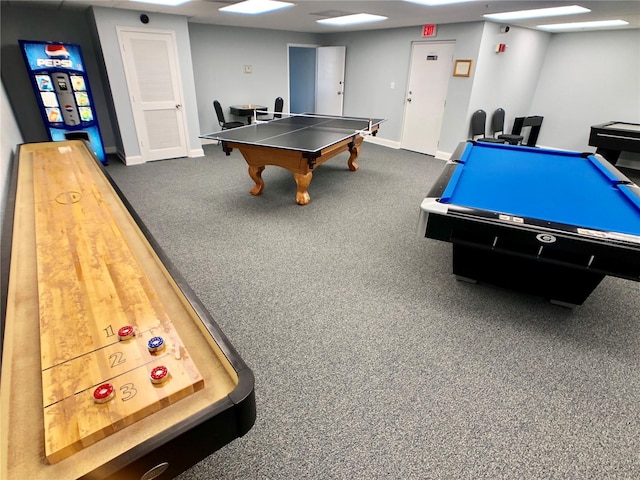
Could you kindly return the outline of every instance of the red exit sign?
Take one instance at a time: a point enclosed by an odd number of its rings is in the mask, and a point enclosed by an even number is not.
[[[422,29],[422,37],[435,37],[436,35],[436,25],[434,24],[427,24],[429,25],[424,25]]]

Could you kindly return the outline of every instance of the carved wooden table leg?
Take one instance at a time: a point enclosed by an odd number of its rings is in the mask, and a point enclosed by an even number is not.
[[[250,176],[256,184],[253,188],[250,189],[250,193],[255,196],[259,195],[263,192],[264,188],[264,182],[261,176],[262,172],[266,167],[262,166],[258,167],[250,166],[248,168],[249,177]]]
[[[357,171],[359,167],[355,160],[359,157],[360,147],[364,138],[359,136],[355,141],[353,145],[348,149],[351,154],[348,161],[348,166],[350,171]]]
[[[306,174],[293,173],[293,175],[297,185],[296,202],[300,205],[307,205],[310,201],[310,196],[307,190],[313,175],[311,171]]]

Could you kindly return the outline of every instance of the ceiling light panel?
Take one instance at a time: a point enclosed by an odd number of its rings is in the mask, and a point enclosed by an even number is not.
[[[271,0],[245,0],[245,1],[219,8],[219,11],[227,13],[252,14],[261,14],[294,6],[294,3]]]
[[[362,13],[358,14],[355,14],[318,20],[315,22],[326,25],[341,26],[358,24],[382,21],[387,20],[388,17],[384,16]]]
[[[488,19],[502,21],[510,21],[526,19],[569,15],[587,13],[591,11],[589,9],[575,5],[570,6],[556,7],[549,8],[526,10],[482,15]]]
[[[617,20],[596,21],[567,23],[559,24],[538,25],[537,28],[542,30],[551,31],[564,31],[577,30],[598,29],[623,26],[628,25],[628,22],[619,19]]]

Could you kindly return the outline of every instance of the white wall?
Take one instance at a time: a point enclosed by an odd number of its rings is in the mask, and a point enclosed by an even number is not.
[[[23,142],[19,129],[11,108],[3,84],[0,99],[0,114],[1,118],[0,141],[0,185],[1,189],[0,204],[0,217],[4,222],[4,217],[7,198],[7,194],[10,177],[11,159],[16,149],[17,145]]]
[[[343,45],[347,46],[345,81],[344,114],[351,116],[369,116],[386,118],[387,122],[382,125],[377,137],[400,145],[406,101],[412,43],[429,41],[436,42],[455,41],[455,58],[473,59],[475,65],[482,33],[483,22],[474,23],[439,25],[436,38],[428,39],[421,37],[422,28],[416,27],[325,35],[323,45]],[[473,79],[467,78],[450,77],[439,150],[446,149],[451,153],[461,139],[467,138],[467,125],[459,119],[466,117]],[[390,88],[393,81],[395,88]]]
[[[548,46],[551,34],[522,28],[511,27],[509,33],[500,33],[501,24],[486,22],[484,26],[478,57],[472,93],[466,118],[469,126],[472,113],[478,109],[487,111],[487,134],[491,133],[490,124],[492,113],[500,107],[506,110],[505,132],[510,134],[513,124],[514,118],[530,115],[532,102]],[[507,44],[506,52],[495,53],[496,44]],[[470,128],[466,131],[470,136]]]
[[[594,151],[594,147],[588,147],[589,126],[613,120],[640,123],[640,29],[629,30],[565,33],[554,34],[551,39],[531,108],[531,114],[542,115],[544,119],[538,144],[578,151]]]
[[[229,113],[228,106],[236,104],[255,104],[268,106],[269,110],[273,110],[275,98],[281,96],[285,101],[284,111],[288,111],[288,44],[316,44],[317,35],[304,33],[217,26],[191,23],[189,27],[199,122],[201,134],[219,131],[220,127],[214,112],[212,102],[217,99],[223,107],[227,121],[234,119]],[[252,74],[244,73],[244,65],[252,65]]]
[[[510,132],[514,117],[528,115],[551,34],[514,27],[506,34],[500,33],[500,24],[486,22],[438,25],[437,36],[427,41],[455,41],[454,59],[471,59],[473,63],[471,77],[450,77],[438,156],[448,157],[460,142],[470,138],[470,120],[472,112],[479,108],[486,110],[489,118],[497,107],[506,109],[505,129]],[[345,84],[345,114],[382,117],[388,119],[382,126],[378,136],[400,144],[402,131],[412,43],[425,41],[419,28],[410,28],[326,35],[327,44],[347,46],[347,66]],[[496,43],[508,43],[509,47],[505,53],[495,54]],[[390,89],[391,82],[395,83],[395,89]]]
[[[127,164],[138,162],[141,154],[133,117],[125,74],[120,52],[116,28],[118,26],[175,31],[179,60],[179,66],[184,96],[182,109],[186,118],[188,131],[187,136],[189,156],[203,156],[199,137],[198,112],[193,74],[193,69],[187,21],[186,17],[154,13],[149,15],[151,21],[145,25],[139,21],[140,12],[100,7],[93,7],[95,24],[107,73],[118,125],[124,151],[118,153]]]
[[[455,59],[473,59],[472,77],[451,77],[439,148],[441,156],[452,153],[458,143],[468,138],[471,113],[477,108],[485,108],[489,117],[496,107],[503,107],[508,115],[504,125],[509,133],[515,116],[542,115],[544,119],[538,142],[542,146],[581,151],[593,151],[594,147],[588,147],[589,126],[611,120],[640,123],[640,29],[629,30],[554,34],[513,27],[507,35],[499,32],[499,24],[480,22],[439,26],[436,41],[456,40]],[[345,115],[366,114],[388,118],[377,136],[400,142],[411,42],[423,40],[416,28],[324,35],[324,44],[347,45],[347,64],[345,98]],[[506,53],[495,54],[496,43],[507,43]],[[390,90],[389,85],[395,79],[396,90]]]

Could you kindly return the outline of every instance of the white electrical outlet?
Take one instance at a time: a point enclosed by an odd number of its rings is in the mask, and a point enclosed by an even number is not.
[[[252,72],[252,65],[244,65],[244,73],[247,74],[251,74]]]

